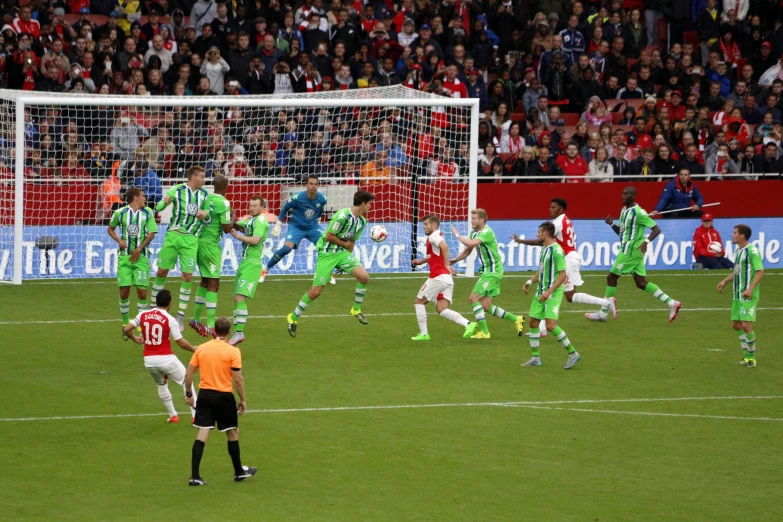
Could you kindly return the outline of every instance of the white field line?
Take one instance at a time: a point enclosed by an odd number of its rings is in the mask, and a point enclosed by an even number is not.
[[[512,405],[515,407],[542,410],[571,411],[577,412],[643,416],[666,417],[678,417],[691,418],[729,420],[760,421],[783,421],[783,418],[765,417],[755,417],[733,416],[695,414],[673,413],[626,411],[579,408],[569,408],[533,405]]]
[[[0,321],[0,325],[50,324],[91,323],[100,323],[119,322],[119,319],[115,318],[93,319],[53,320],[4,321]],[[700,312],[723,311],[730,311],[732,308],[724,307],[713,307],[691,308],[682,307],[681,312]],[[618,314],[628,313],[651,312],[657,312],[666,311],[667,309],[663,307],[657,308],[620,309]],[[318,319],[352,317],[348,314],[317,314],[307,315],[302,316],[306,319]],[[416,312],[391,312],[393,313],[363,314],[367,317],[383,317],[406,316],[414,316]],[[250,315],[248,319],[275,320],[286,319],[288,315]],[[580,314],[590,312],[594,312],[597,308],[587,309],[561,309],[560,313]],[[783,307],[758,307],[757,310],[783,310]],[[468,315],[473,312],[468,311],[460,311],[461,314]],[[519,313],[524,315],[524,312],[516,312]]]
[[[622,399],[591,399],[540,401],[522,401],[420,404],[361,406],[324,407],[300,408],[260,409],[247,409],[246,414],[302,413],[315,412],[361,411],[374,410],[396,410],[442,408],[511,407],[521,407],[570,410],[573,408],[558,408],[554,405],[583,404],[631,403],[706,401],[752,400],[770,400],[783,399],[783,396],[712,396],[710,397],[685,397]],[[166,415],[160,412],[154,413],[88,415],[35,417],[0,418],[0,422],[25,422],[75,420],[104,419],[148,417],[156,417]],[[747,418],[751,420],[783,420],[783,419],[755,418]],[[674,416],[690,416],[685,414],[670,414]],[[716,416],[714,418],[736,418]],[[615,412],[619,413],[635,413],[633,412]]]

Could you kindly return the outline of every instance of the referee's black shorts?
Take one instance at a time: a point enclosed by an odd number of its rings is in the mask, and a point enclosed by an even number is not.
[[[237,406],[234,394],[230,392],[223,392],[207,389],[199,389],[195,412],[195,419],[193,425],[198,428],[210,429],[214,429],[216,424],[219,431],[224,432],[238,427],[238,417]]]

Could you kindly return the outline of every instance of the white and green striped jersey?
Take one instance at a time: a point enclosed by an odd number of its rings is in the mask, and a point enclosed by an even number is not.
[[[357,217],[353,215],[350,208],[344,208],[334,215],[325,231],[322,234],[316,246],[318,252],[331,253],[346,251],[343,247],[330,242],[326,240],[327,234],[331,232],[341,239],[347,241],[351,240],[358,241],[367,223],[366,217],[362,216]]]
[[[264,214],[262,214],[237,223],[244,227],[245,236],[250,237],[260,237],[261,239],[257,245],[250,245],[243,242],[242,258],[243,262],[248,261],[248,262],[261,264],[263,256],[264,242],[268,236],[269,228],[269,224]]]
[[[566,270],[566,261],[564,252],[561,246],[556,243],[547,247],[543,247],[540,252],[538,270],[538,285],[536,293],[536,297],[540,297],[545,291],[552,287],[555,281],[561,272]],[[560,285],[551,295],[555,298],[563,293],[563,285]]]
[[[624,207],[621,212],[619,228],[620,230],[619,235],[621,243],[621,253],[630,255],[634,253],[646,239],[645,233],[645,229],[654,227],[656,224],[649,216],[645,210],[637,204],[632,207]]]
[[[187,185],[183,183],[172,188],[167,192],[166,197],[171,197],[172,211],[172,216],[169,224],[168,231],[177,231],[178,233],[198,236],[203,224],[203,222],[196,217],[199,210],[209,211],[209,193],[202,188],[195,190],[190,189]]]
[[[496,273],[503,274],[504,270],[502,259],[499,252],[496,236],[490,226],[486,225],[479,231],[472,230],[469,236],[472,240],[478,238],[481,242],[476,248],[480,265],[479,269],[479,273]]]
[[[120,228],[118,235],[127,244],[127,248],[118,248],[118,256],[129,256],[142,243],[147,234],[152,233],[157,233],[158,230],[154,215],[151,209],[145,207],[137,211],[126,205],[114,211],[109,226]],[[140,254],[145,257],[149,257],[149,249],[145,247]]]
[[[748,300],[743,297],[743,293],[748,289],[754,278],[757,271],[763,271],[764,269],[762,258],[757,248],[753,244],[749,244],[735,252],[735,260],[733,284],[733,300]],[[760,293],[760,285],[757,285],[752,294],[751,301],[758,301]]]

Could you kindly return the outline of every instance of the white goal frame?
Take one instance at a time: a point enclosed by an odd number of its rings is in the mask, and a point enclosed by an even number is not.
[[[15,103],[14,122],[15,130],[13,240],[13,271],[11,280],[0,280],[0,283],[23,284],[23,244],[25,165],[25,139],[24,112],[26,107],[45,105],[79,106],[186,107],[247,108],[272,109],[364,107],[368,108],[411,107],[463,107],[468,110],[466,117],[470,118],[469,143],[470,160],[468,174],[468,206],[465,210],[465,221],[470,231],[470,211],[477,207],[478,137],[480,119],[479,100],[475,98],[457,99],[417,91],[400,86],[329,92],[330,97],[320,97],[328,93],[251,96],[215,96],[201,97],[90,95],[68,94],[51,95],[35,94],[25,91],[0,90],[0,98]],[[466,277],[474,276],[475,251],[466,260]],[[398,96],[402,94],[411,94],[408,98]],[[398,95],[393,98],[386,95]]]

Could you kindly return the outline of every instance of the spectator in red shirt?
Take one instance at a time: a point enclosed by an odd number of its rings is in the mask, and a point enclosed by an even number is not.
[[[30,6],[25,6],[21,8],[19,18],[15,19],[12,25],[14,30],[17,34],[24,33],[28,33],[33,35],[34,39],[40,38],[41,32],[39,21],[31,19],[31,14],[32,12]]]
[[[565,155],[561,155],[557,159],[558,164],[565,174],[567,183],[584,182],[589,169],[589,167],[585,160],[578,153],[578,144],[574,141],[570,141],[566,147],[566,151]]]
[[[61,169],[59,169],[62,178],[83,179],[88,179],[90,176],[86,169],[79,163],[79,152],[75,150],[66,153],[64,162]],[[58,169],[53,170],[56,176]]]
[[[452,62],[447,67],[446,72],[446,76],[443,83],[443,91],[448,94],[453,98],[457,98],[464,99],[468,98],[467,86],[457,78],[459,72],[456,63]]]
[[[709,213],[704,213],[701,218],[703,224],[694,231],[693,241],[694,257],[696,258],[696,262],[702,265],[706,269],[733,269],[734,263],[730,260],[726,258],[721,237],[719,233],[713,226],[713,216]],[[717,243],[721,246],[720,250],[716,252],[709,249],[710,243]]]

